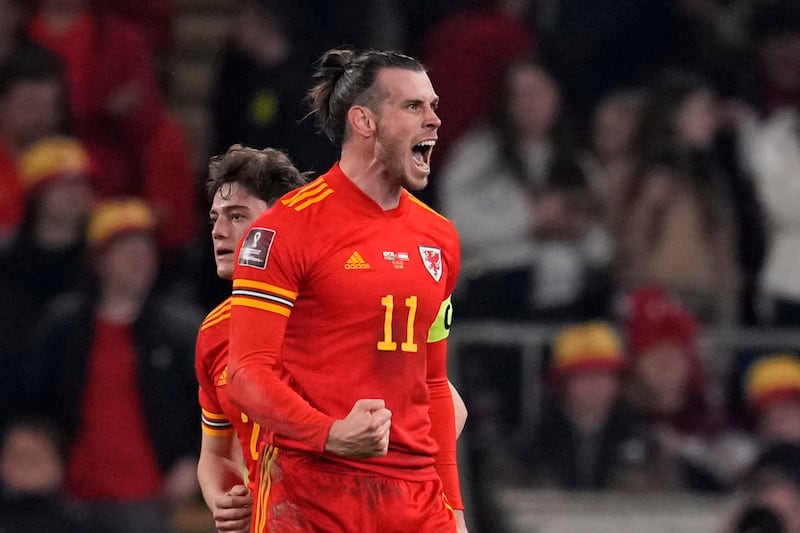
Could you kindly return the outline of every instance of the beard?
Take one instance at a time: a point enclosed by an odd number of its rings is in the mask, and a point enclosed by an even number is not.
[[[415,165],[408,149],[402,148],[397,144],[392,144],[378,143],[376,149],[376,160],[380,162],[385,168],[388,175],[392,177],[397,183],[407,190],[412,191],[419,191],[425,188],[428,183],[428,173],[422,171]]]

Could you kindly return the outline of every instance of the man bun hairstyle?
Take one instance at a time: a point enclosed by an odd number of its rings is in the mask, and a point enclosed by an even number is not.
[[[373,86],[378,73],[382,68],[400,68],[424,73],[425,68],[417,59],[397,52],[372,50],[361,51],[348,47],[327,50],[316,63],[312,77],[312,85],[306,96],[312,112],[315,117],[319,128],[333,143],[340,144],[347,136],[347,114],[352,105],[364,105],[375,111],[379,95]]]

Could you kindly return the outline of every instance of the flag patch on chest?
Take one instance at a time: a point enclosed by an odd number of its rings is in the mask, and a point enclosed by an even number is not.
[[[419,250],[424,266],[436,282],[440,281],[442,274],[442,260],[440,248],[424,246],[419,246]]]
[[[409,255],[407,252],[403,252],[383,251],[383,258],[388,261],[392,263],[395,269],[404,269],[404,262],[409,261]]]

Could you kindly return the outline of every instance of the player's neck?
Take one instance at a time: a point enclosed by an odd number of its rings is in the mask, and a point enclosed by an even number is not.
[[[339,164],[342,171],[352,182],[384,210],[394,209],[398,207],[402,191],[402,185],[390,175],[388,169],[374,158],[372,152],[343,149]]]

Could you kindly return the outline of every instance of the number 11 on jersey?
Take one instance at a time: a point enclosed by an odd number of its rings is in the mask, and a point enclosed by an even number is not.
[[[386,295],[381,298],[381,304],[385,308],[384,319],[384,338],[377,343],[377,349],[381,351],[397,351],[397,342],[393,341],[392,334],[394,303],[394,295]],[[408,316],[406,326],[406,341],[401,343],[401,350],[405,352],[415,353],[418,351],[418,347],[414,340],[414,324],[417,307],[417,296],[410,296],[403,301],[408,310]]]

